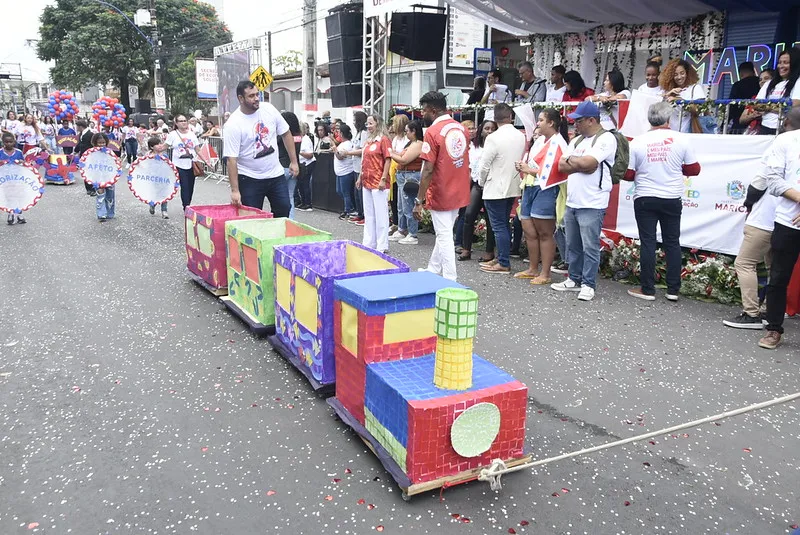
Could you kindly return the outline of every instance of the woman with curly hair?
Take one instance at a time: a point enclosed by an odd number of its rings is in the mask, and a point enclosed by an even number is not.
[[[699,82],[699,77],[695,69],[685,60],[676,58],[670,61],[662,72],[659,78],[659,85],[664,91],[664,100],[671,102],[679,100],[694,100],[705,99],[707,95],[703,87]],[[670,129],[684,132],[692,132],[691,121],[698,116],[699,112],[694,106],[687,106],[683,111],[682,119],[680,108],[676,108],[670,121]]]

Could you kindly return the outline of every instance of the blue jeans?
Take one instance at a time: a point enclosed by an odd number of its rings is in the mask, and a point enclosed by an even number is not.
[[[270,204],[270,209],[275,218],[288,217],[291,207],[286,182],[283,176],[264,179],[257,179],[244,175],[239,174],[239,186],[242,205],[259,209],[263,209],[264,199],[268,199]]]
[[[290,172],[289,168],[284,168],[284,177],[286,181],[287,187],[287,191],[289,198],[290,203],[289,218],[294,220],[295,212],[295,202],[294,197],[298,182],[297,177],[292,176]]]
[[[511,232],[509,222],[511,209],[514,203],[515,198],[496,199],[484,199],[484,205],[491,223],[495,238],[497,253],[497,260],[502,267],[509,268],[510,264]]]
[[[415,197],[407,194],[404,189],[405,184],[410,183],[420,183],[420,171],[398,171],[396,175],[398,210],[398,228],[403,231],[408,231],[409,235],[416,237],[418,233],[418,222],[413,216],[413,210],[415,203]]]
[[[138,148],[138,142],[136,138],[131,138],[124,141],[127,162],[130,163],[137,158]]]
[[[98,219],[112,219],[115,215],[115,192],[114,186],[97,190],[96,203],[96,212]]]
[[[667,266],[666,279],[668,292],[673,295],[678,295],[681,284],[682,258],[680,242],[680,227],[682,208],[682,198],[666,199],[654,197],[641,197],[634,200],[634,211],[641,242],[640,259],[641,268],[640,273],[642,294],[655,295],[655,272],[657,239],[656,232],[656,224],[660,225]]]
[[[574,208],[567,206],[564,221],[567,238],[569,276],[576,284],[588,286],[594,289],[596,285],[596,279],[600,264],[600,233],[606,209]]]
[[[567,264],[567,260],[568,256],[566,243],[567,243],[565,227],[561,226],[556,228],[554,235],[560,258],[562,263]]]
[[[180,187],[180,191],[182,203],[184,210],[187,206],[191,205],[195,183],[195,176],[192,168],[186,169],[178,168]]]
[[[353,172],[344,175],[336,175],[336,193],[343,199],[344,207],[344,214],[350,214],[354,209],[354,198],[353,200],[354,193],[355,173]]]

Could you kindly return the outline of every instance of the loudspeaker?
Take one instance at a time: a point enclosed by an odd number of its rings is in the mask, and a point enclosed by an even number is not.
[[[417,61],[441,61],[444,47],[447,18],[446,14],[417,12],[409,13],[394,13],[392,16],[391,33],[389,41],[389,50],[406,58]]]
[[[332,85],[330,91],[333,107],[337,108],[358,106],[363,104],[362,97],[362,86],[359,82],[355,84],[337,85]],[[367,87],[367,91],[369,94],[369,87]]]
[[[135,113],[148,114],[152,113],[151,100],[149,99],[136,99],[135,106]]]
[[[361,58],[363,53],[363,44],[362,35],[356,36],[341,36],[332,39],[328,39],[327,45],[328,49],[329,62],[348,60],[352,60],[357,58]]]
[[[335,61],[329,62],[329,68],[331,85],[341,85],[353,83],[360,83],[362,79],[362,61],[358,58],[357,60],[341,61]]]
[[[335,38],[341,36],[361,36],[363,32],[363,16],[361,11],[341,11],[330,14],[326,19],[326,29],[328,39]]]

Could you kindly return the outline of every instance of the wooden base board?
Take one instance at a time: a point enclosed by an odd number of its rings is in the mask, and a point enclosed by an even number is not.
[[[421,483],[413,484],[402,469],[385,449],[347,410],[336,398],[328,398],[327,402],[341,419],[354,430],[380,461],[401,489],[405,499],[411,496],[443,487],[453,486],[475,480],[483,469],[489,466],[484,466]],[[506,460],[505,461],[507,467],[513,467],[531,461],[533,455],[523,455],[523,456]]]
[[[247,325],[250,331],[259,336],[275,335],[275,325],[265,325],[261,323],[248,312],[243,309],[228,296],[220,296],[219,298],[231,312]]]
[[[211,285],[206,281],[196,274],[190,271],[189,270],[189,275],[192,280],[200,286],[216,297],[226,296],[228,295],[228,291],[227,287],[217,288]]]
[[[321,383],[314,377],[309,368],[302,363],[299,358],[277,335],[268,336],[268,341],[275,351],[293,365],[308,381],[316,393],[326,397],[335,394],[335,383]]]

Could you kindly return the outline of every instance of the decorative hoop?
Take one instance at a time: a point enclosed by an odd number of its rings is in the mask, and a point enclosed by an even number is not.
[[[180,185],[178,172],[176,167],[173,163],[167,156],[154,153],[140,157],[133,162],[130,168],[127,178],[129,188],[135,197],[142,202],[151,206],[167,202],[173,198],[177,193]],[[141,166],[148,167],[148,162],[157,162],[167,164],[173,174],[174,181],[172,183],[172,189],[170,194],[162,199],[146,198],[144,191],[135,185],[136,178],[134,176],[136,170]]]
[[[29,162],[21,161],[0,163],[0,211],[17,214],[24,212],[35,206],[45,191],[44,182],[36,167]],[[13,188],[16,195],[12,196],[9,192],[5,192],[4,188]],[[16,206],[11,206],[9,201],[13,200],[17,197]],[[30,193],[26,196],[27,188],[30,188]],[[28,175],[27,179],[20,174]]]
[[[122,170],[121,163],[119,159],[109,147],[94,147],[86,151],[81,157],[77,165],[80,171],[81,176],[86,183],[91,185],[98,189],[106,188],[112,186],[119,180],[122,175]],[[108,157],[113,160],[113,165],[107,165],[108,170],[98,170],[99,176],[92,177],[95,178],[100,178],[103,180],[93,180],[87,174],[87,170],[95,171],[86,166],[94,165],[88,160],[101,159],[105,159],[107,164]],[[104,156],[96,156],[101,153]]]

